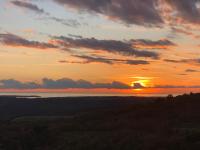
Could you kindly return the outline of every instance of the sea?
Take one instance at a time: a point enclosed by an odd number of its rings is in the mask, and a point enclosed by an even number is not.
[[[62,92],[53,91],[49,92],[43,91],[31,91],[21,92],[23,91],[18,92],[4,91],[0,91],[0,96],[13,96],[20,97],[35,98],[39,97],[43,98],[62,97],[104,97],[114,96],[125,97],[129,96],[150,97],[164,97],[170,94],[171,94],[174,96],[181,95],[185,93],[189,93],[191,92],[196,93],[200,93],[200,88],[162,88],[160,89],[152,89],[134,90],[129,90],[129,91],[125,93],[126,92],[115,91],[107,90],[107,92],[106,93],[102,91],[100,92],[91,91],[79,92],[68,91]]]
[[[17,92],[2,92],[1,91],[0,96],[15,96],[21,98],[19,97],[34,98],[38,98],[38,97],[42,98],[46,98],[61,97],[110,97],[117,96],[122,97],[133,96],[150,97],[164,97],[168,95],[169,94],[148,94],[150,93],[146,94],[129,94],[115,93],[111,94],[113,93],[96,93],[98,94],[94,93],[62,93],[58,92],[60,93],[52,92],[35,92],[31,93],[29,92],[25,93],[19,92],[21,93]]]

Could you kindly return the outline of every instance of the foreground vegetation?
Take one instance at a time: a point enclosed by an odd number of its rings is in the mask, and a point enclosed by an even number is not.
[[[72,116],[58,117],[26,117],[16,118],[8,121],[3,120],[0,124],[0,150],[196,150],[200,149],[200,94],[192,94],[175,97],[170,96],[167,98],[160,98],[152,102],[126,105],[119,108],[109,108],[81,113]]]

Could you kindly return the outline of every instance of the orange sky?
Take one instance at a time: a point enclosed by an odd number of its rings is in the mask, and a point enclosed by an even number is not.
[[[0,81],[1,91],[53,91],[75,92],[128,93],[134,94],[151,93],[172,93],[199,92],[200,82],[200,70],[199,66],[200,62],[199,42],[200,34],[200,13],[199,3],[187,0],[181,2],[177,1],[169,2],[166,0],[151,0],[142,2],[133,0],[128,0],[129,6],[126,5],[119,0],[111,3],[107,2],[100,4],[91,4],[87,2],[83,4],[82,1],[75,2],[66,0],[62,1],[57,0],[47,1],[25,1],[19,0],[15,1],[7,0],[1,0],[0,5],[3,9],[0,12],[0,19],[3,20],[0,26]],[[64,78],[71,79],[76,83],[81,79],[90,82],[93,88],[79,88],[79,85],[71,91],[70,86],[59,86],[56,80]],[[42,82],[43,78],[47,78],[56,81],[56,89],[49,87],[43,90]],[[111,84],[113,80],[133,87],[133,89],[127,89],[123,90]],[[38,88],[29,88],[28,82],[33,82],[40,85]],[[138,83],[146,88],[139,90],[135,90],[134,83]],[[101,89],[95,89],[96,83],[105,84],[109,84]],[[193,6],[193,12],[189,9],[183,9],[185,4],[189,6]],[[107,86],[115,87],[110,91]],[[15,81],[4,82],[11,79]],[[79,12],[84,9],[84,13]]]

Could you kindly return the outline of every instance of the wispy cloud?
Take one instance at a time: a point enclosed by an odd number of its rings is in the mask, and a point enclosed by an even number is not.
[[[196,58],[192,59],[181,59],[177,60],[173,59],[164,59],[165,62],[174,63],[183,63],[195,65],[199,65],[200,63],[200,58]]]
[[[40,8],[36,5],[28,2],[15,0],[16,1],[11,1],[11,3],[19,7],[23,8],[28,9],[37,13],[42,14],[46,14],[46,12],[42,9]]]
[[[38,14],[44,15],[45,16],[41,19],[45,20],[43,19],[47,20],[51,20],[59,23],[63,25],[73,27],[77,27],[81,25],[77,20],[73,19],[64,19],[53,16],[49,13],[47,12],[43,9],[39,8],[40,7],[35,4],[30,3],[30,2],[15,0],[16,1],[11,1],[12,4],[18,7],[32,11]]]
[[[58,47],[50,43],[40,42],[36,41],[32,41],[28,40],[16,35],[8,33],[4,34],[0,34],[0,43],[10,46],[19,46],[31,48],[45,49],[52,48],[56,48]]]
[[[200,72],[199,70],[191,69],[186,69],[185,72],[190,72],[191,73],[196,72]]]
[[[177,60],[171,59],[164,59],[165,62],[174,63],[185,63],[190,64],[199,65],[200,63],[200,59],[198,58],[194,59],[196,58],[192,59],[181,59]]]
[[[147,61],[143,60],[133,60],[125,59],[127,60],[119,59],[113,59],[100,56],[94,56],[78,55],[72,55],[72,56],[80,59],[84,61],[68,61],[62,60],[58,62],[63,63],[73,63],[84,64],[97,62],[98,63],[103,63],[112,65],[113,64],[122,64],[137,65],[144,65],[151,64]]]
[[[131,41],[134,46],[138,48],[147,48],[152,49],[150,48],[155,49],[167,49],[173,46],[177,46],[178,45],[173,42],[167,39],[163,39],[155,41],[146,39],[132,39]]]
[[[172,34],[180,34],[189,36],[195,39],[199,39],[200,37],[200,35],[197,35],[187,29],[178,28],[174,27],[172,27],[171,30]]]

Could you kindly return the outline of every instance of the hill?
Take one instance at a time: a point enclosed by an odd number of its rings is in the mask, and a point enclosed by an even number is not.
[[[200,94],[191,94],[189,95],[184,95],[175,97],[169,96],[166,98],[159,98],[155,99],[149,98],[151,101],[143,103],[128,103],[125,105],[114,107],[101,107],[101,109],[91,109],[88,111],[81,111],[72,115],[64,116],[29,116],[19,117],[8,120],[3,120],[0,124],[0,150],[83,150],[196,150],[200,148]],[[120,100],[125,99],[121,97]]]

